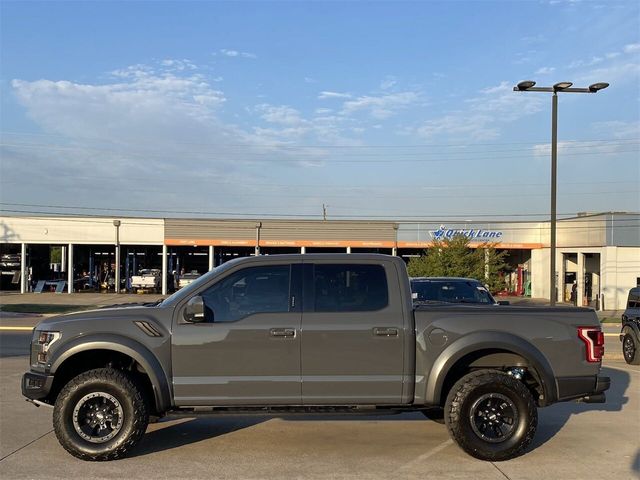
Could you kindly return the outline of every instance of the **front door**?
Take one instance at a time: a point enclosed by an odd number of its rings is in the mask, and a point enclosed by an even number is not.
[[[200,323],[188,323],[183,320],[182,312],[184,305],[176,308],[172,350],[174,393],[177,406],[198,405],[232,405],[299,404],[301,399],[300,344],[301,310],[296,290],[301,284],[301,264],[269,262],[262,265],[236,268],[196,293],[202,297],[205,309],[205,321]]]
[[[391,263],[375,264],[354,261],[348,264],[318,260],[304,266],[304,311],[302,321],[302,388],[303,404],[401,404],[403,381],[405,325],[402,303],[397,286],[397,275]]]

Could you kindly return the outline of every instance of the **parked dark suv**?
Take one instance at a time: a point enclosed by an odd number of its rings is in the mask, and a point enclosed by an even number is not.
[[[452,277],[415,277],[410,280],[411,285],[412,295],[414,303],[426,302],[461,303],[492,305],[508,305],[508,301],[496,301],[485,286],[477,280],[468,278]]]
[[[626,309],[622,316],[622,329],[620,335],[624,359],[629,364],[637,365],[640,364],[640,287],[635,287],[630,290],[627,303]]]

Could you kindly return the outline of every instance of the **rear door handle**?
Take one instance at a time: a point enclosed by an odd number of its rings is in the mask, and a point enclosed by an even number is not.
[[[270,331],[270,336],[275,337],[295,337],[296,330],[291,328],[272,328]]]
[[[398,329],[396,328],[382,327],[375,327],[373,330],[374,335],[379,336],[383,336],[390,337],[392,336],[397,337],[398,335]]]

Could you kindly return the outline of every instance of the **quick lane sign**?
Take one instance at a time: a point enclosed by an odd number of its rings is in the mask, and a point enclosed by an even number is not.
[[[432,238],[435,240],[451,239],[457,235],[461,235],[465,236],[471,240],[499,240],[503,235],[503,231],[479,229],[449,229],[442,224],[439,229],[434,231],[429,232]]]

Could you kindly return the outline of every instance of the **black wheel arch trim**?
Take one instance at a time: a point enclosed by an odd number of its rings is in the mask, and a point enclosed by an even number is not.
[[[50,375],[54,375],[58,368],[71,357],[81,352],[93,350],[108,350],[124,354],[132,358],[143,367],[150,379],[153,389],[157,411],[164,412],[172,407],[170,384],[159,360],[149,349],[137,341],[128,337],[114,334],[97,334],[74,338],[61,346],[55,351],[61,353],[51,359]]]
[[[486,331],[469,334],[455,341],[444,350],[434,362],[427,378],[425,404],[438,405],[442,396],[445,379],[454,365],[465,356],[481,350],[490,350],[495,349],[509,351],[521,356],[528,362],[535,371],[544,393],[544,398],[539,402],[542,407],[557,401],[558,397],[557,387],[553,370],[548,360],[533,344],[522,338],[509,333],[494,331]]]
[[[633,322],[628,322],[622,327],[620,335],[623,336],[628,333],[632,333],[635,334],[636,338],[640,340],[640,328],[637,323]]]

